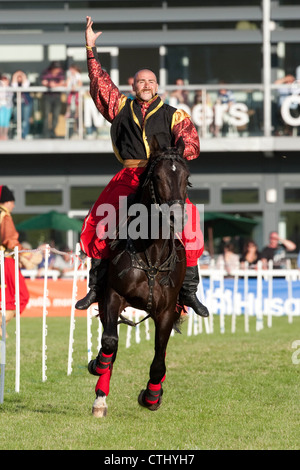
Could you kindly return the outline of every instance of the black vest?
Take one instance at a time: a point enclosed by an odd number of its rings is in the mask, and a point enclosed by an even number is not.
[[[174,146],[172,131],[172,118],[177,109],[165,104],[159,97],[149,105],[143,125],[143,119],[140,104],[135,100],[127,99],[112,123],[111,130],[111,137],[114,151],[118,159],[122,162],[127,159],[147,159],[150,155],[150,148],[151,138],[155,135],[159,143],[161,148]]]

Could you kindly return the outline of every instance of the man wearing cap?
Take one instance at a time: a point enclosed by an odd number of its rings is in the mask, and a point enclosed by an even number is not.
[[[23,248],[19,241],[19,234],[16,229],[12,218],[11,213],[15,206],[15,199],[11,190],[5,185],[0,186],[0,250],[9,252],[13,251],[16,246],[21,250]],[[13,258],[9,257],[5,257],[5,273],[6,323],[8,323],[15,315],[15,262]],[[24,278],[19,271],[20,303],[20,312],[22,313],[28,303],[29,295]],[[2,338],[2,315],[0,312],[0,335]],[[1,279],[0,295],[4,284]]]

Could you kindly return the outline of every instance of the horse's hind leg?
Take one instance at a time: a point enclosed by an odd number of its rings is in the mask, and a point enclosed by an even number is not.
[[[138,399],[139,404],[154,412],[156,410],[161,406],[163,390],[162,385],[165,379],[166,368],[165,359],[167,344],[171,333],[174,322],[174,311],[170,314],[161,315],[162,320],[156,322],[155,337],[155,355],[150,368],[150,379],[145,390],[141,390]]]

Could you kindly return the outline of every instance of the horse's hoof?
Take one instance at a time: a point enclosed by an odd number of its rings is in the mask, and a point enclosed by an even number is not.
[[[160,408],[160,407],[162,403],[162,395],[159,396],[158,402],[151,405],[150,405],[144,400],[146,392],[146,390],[141,390],[141,391],[138,397],[138,403],[142,406],[152,411],[155,411]]]
[[[106,402],[106,397],[100,397],[100,396],[96,398],[93,404],[92,411],[93,416],[97,418],[105,417],[107,414],[107,410],[108,408]]]

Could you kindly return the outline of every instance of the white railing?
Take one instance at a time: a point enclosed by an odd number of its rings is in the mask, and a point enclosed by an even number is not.
[[[234,137],[267,136],[265,132],[264,99],[264,85],[259,84],[226,84],[226,90],[230,91],[229,105],[227,98],[223,99],[217,94],[225,85],[211,85],[207,84],[195,85],[185,85],[184,88],[187,98],[184,103],[180,103],[173,92],[182,91],[182,87],[170,85],[158,90],[164,101],[172,105],[186,110],[190,115],[202,138],[221,137]],[[70,115],[66,117],[64,108],[66,97],[70,91],[66,88],[57,88],[55,93],[61,93],[62,108],[60,112],[64,119],[64,128],[59,136],[68,139],[90,139],[109,140],[109,125],[97,110],[90,96],[88,86],[84,86],[78,89],[78,104],[76,108],[72,108]],[[293,85],[270,85],[271,94],[270,111],[272,117],[271,128],[273,135],[281,135],[282,127],[282,119],[291,130],[291,135],[296,136],[300,123],[300,118],[293,116],[291,110],[295,103],[299,105],[300,84],[298,80]],[[29,92],[33,98],[33,106],[30,118],[32,122],[29,137],[36,139],[44,139],[42,130],[44,118],[43,113],[43,94],[50,91],[45,87],[41,86],[33,86],[26,88],[18,88],[8,87],[4,89],[0,87],[0,93],[12,93],[16,96],[14,108],[14,116],[11,122],[10,137],[22,141],[22,93]],[[120,90],[126,94],[130,94],[130,86],[120,86]],[[278,109],[275,113],[271,113],[271,106]],[[284,92],[284,101],[279,100]]]

